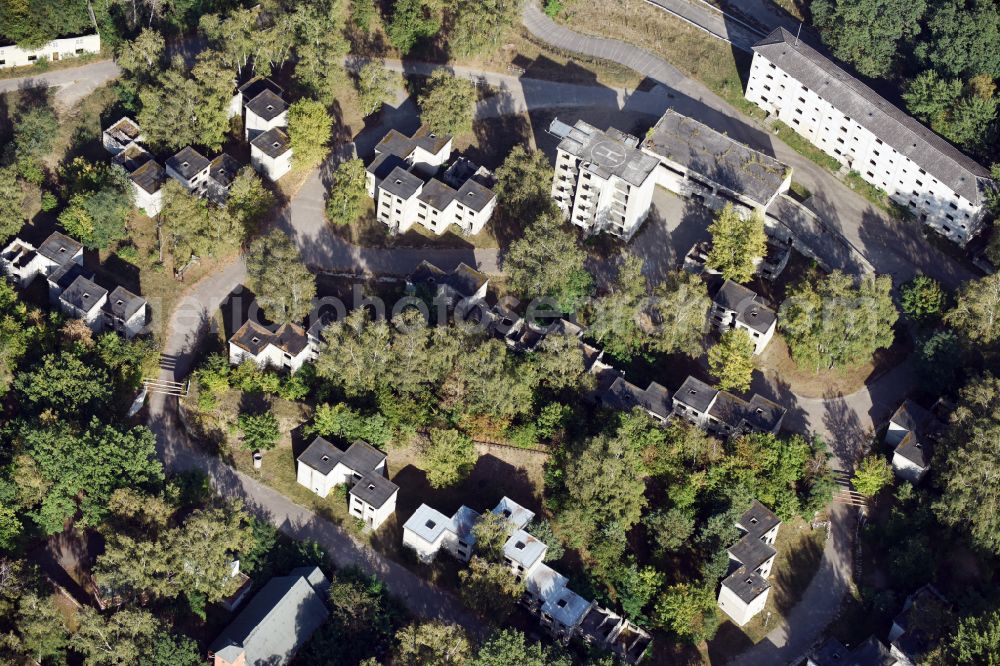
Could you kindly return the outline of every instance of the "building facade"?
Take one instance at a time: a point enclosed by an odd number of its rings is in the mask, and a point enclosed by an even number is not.
[[[780,430],[787,409],[755,393],[748,402],[726,391],[720,391],[693,377],[689,376],[673,396],[674,414],[716,435],[725,436],[750,432],[776,433]]]
[[[657,159],[640,151],[638,138],[613,128],[605,132],[581,120],[571,127],[555,119],[548,131],[562,138],[557,148],[552,197],[571,223],[591,234],[606,232],[626,240],[631,239],[648,215],[656,182]]]
[[[375,147],[375,157],[366,170],[366,190],[375,201],[376,217],[394,233],[404,233],[418,223],[438,235],[445,234],[453,224],[464,235],[480,234],[496,208],[496,197],[492,190],[492,173],[464,158],[457,158],[438,178],[437,173],[448,163],[452,149],[452,136],[437,136],[426,126],[421,126],[410,138],[393,129]]]
[[[290,143],[290,138],[284,129],[276,127],[259,134],[251,142],[251,166],[274,183],[291,170],[293,153]]]
[[[101,40],[98,34],[78,36],[53,40],[38,49],[23,49],[15,45],[5,46],[0,46],[0,69],[32,65],[42,60],[57,61],[76,57],[87,54],[96,54],[101,52]]]
[[[306,331],[299,326],[291,323],[282,325],[273,332],[252,320],[248,319],[229,340],[229,355],[231,364],[238,365],[247,360],[252,361],[260,367],[284,370],[295,373],[308,361],[313,359],[318,350],[315,346],[311,345]]]
[[[317,437],[297,459],[297,482],[321,497],[327,497],[331,490],[340,485],[349,485],[349,514],[363,522],[368,529],[376,529],[394,513],[399,488],[386,477],[386,455],[365,442],[358,440],[345,450],[341,450],[322,437]]]
[[[739,626],[743,626],[765,607],[771,585],[767,582],[777,553],[774,545],[780,526],[780,521],[775,514],[755,499],[736,524],[743,536],[727,550],[730,560],[730,572],[721,584],[718,600],[719,607]]]
[[[890,198],[937,232],[963,246],[982,229],[986,190],[991,184],[989,171],[856,79],[823,55],[781,27],[753,47],[754,54],[745,96],[870,184],[886,192]]]
[[[765,304],[760,296],[750,289],[730,280],[725,280],[713,296],[709,317],[710,326],[721,334],[728,330],[744,330],[754,345],[754,355],[762,353],[772,338],[776,329],[777,313]]]

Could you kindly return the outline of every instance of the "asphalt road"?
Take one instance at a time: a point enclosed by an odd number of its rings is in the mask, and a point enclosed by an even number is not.
[[[24,88],[36,87],[40,85],[59,88],[55,93],[55,102],[64,108],[70,108],[101,86],[117,77],[121,71],[112,60],[102,60],[75,67],[44,72],[20,78],[0,79],[0,93],[12,92]]]

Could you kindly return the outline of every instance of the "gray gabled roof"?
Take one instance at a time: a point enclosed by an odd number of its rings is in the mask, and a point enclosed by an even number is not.
[[[328,588],[328,580],[317,567],[305,567],[293,570],[288,576],[272,578],[210,646],[210,650],[232,663],[244,652],[246,666],[281,666],[288,663],[296,652],[325,621],[329,613],[323,599]]]
[[[146,307],[147,303],[145,299],[129,291],[123,287],[117,286],[108,297],[108,299],[104,306],[104,310],[114,316],[127,321],[138,312]]]
[[[985,190],[990,180],[990,172],[942,138],[889,102],[823,55],[783,28],[778,28],[752,47],[755,51],[897,151],[906,156],[949,188],[977,206],[985,202]]]
[[[210,161],[193,148],[188,145],[166,161],[166,166],[168,167],[185,179],[190,180],[202,171],[210,166]]]
[[[60,295],[61,300],[86,313],[90,313],[109,292],[81,274]]]
[[[398,492],[398,486],[377,471],[372,471],[362,477],[350,490],[350,494],[359,498],[366,503],[376,508],[380,508],[394,495]]]
[[[252,146],[272,158],[276,158],[291,150],[290,145],[290,137],[282,128],[272,128],[254,138],[251,142]]]

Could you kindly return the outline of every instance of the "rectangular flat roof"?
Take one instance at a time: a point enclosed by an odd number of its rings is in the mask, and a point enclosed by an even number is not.
[[[790,170],[788,166],[774,158],[752,149],[694,119],[668,109],[653,128],[643,145],[645,151],[680,165],[712,182],[719,184],[735,193],[743,195],[763,206],[777,193]]]
[[[634,186],[640,186],[659,164],[657,159],[644,153],[637,148],[638,139],[613,129],[605,132],[579,119],[558,145],[558,149],[581,159],[585,164],[580,165],[607,179],[614,175]]]

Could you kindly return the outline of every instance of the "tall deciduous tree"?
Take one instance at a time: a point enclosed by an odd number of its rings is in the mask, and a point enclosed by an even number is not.
[[[863,459],[854,473],[852,482],[857,492],[867,497],[873,497],[885,487],[891,484],[893,476],[892,468],[882,456],[876,455],[870,455]]]
[[[927,7],[925,0],[815,0],[810,6],[814,23],[820,30],[826,43],[831,46],[835,56],[852,64],[863,76],[882,77],[889,73],[899,54],[901,43],[917,35],[920,31],[920,20]]]
[[[647,337],[641,326],[641,317],[647,293],[646,280],[642,273],[643,259],[628,253],[620,267],[618,275],[609,292],[593,300],[590,307],[588,333],[605,351],[622,360],[629,360],[641,350],[647,341]]]
[[[793,288],[791,294],[780,308],[779,321],[796,363],[817,370],[854,365],[868,361],[877,349],[890,347],[893,340],[893,326],[899,316],[890,296],[891,284],[890,276],[862,276],[859,280],[836,271],[824,278],[804,280]]]
[[[559,212],[545,212],[525,228],[523,237],[512,243],[503,262],[503,268],[508,277],[511,290],[528,299],[547,297],[555,299],[557,307],[566,312],[573,312],[590,292],[593,280],[585,267],[586,253],[578,246],[576,236],[564,227]]]
[[[244,167],[239,172],[231,184],[226,202],[227,211],[248,230],[252,230],[262,221],[269,210],[275,206],[276,199],[273,193],[265,187],[261,178],[251,167]]]
[[[901,287],[901,307],[904,314],[918,322],[924,322],[938,318],[945,307],[946,295],[940,284],[932,278],[922,275],[918,275],[912,280]]]
[[[528,642],[524,634],[516,630],[504,629],[490,636],[480,647],[474,659],[470,662],[470,666],[509,666],[514,663],[520,666],[569,666],[571,662],[568,657],[557,654],[555,650],[536,642]]]
[[[291,105],[288,110],[288,133],[291,141],[292,157],[294,164],[299,167],[309,168],[319,165],[328,153],[333,121],[321,102],[309,99],[301,99]]]
[[[326,210],[328,219],[335,225],[349,225],[358,219],[362,213],[367,202],[366,179],[366,172],[363,162],[359,159],[351,159],[339,164],[332,174]]]
[[[358,70],[356,84],[363,114],[367,116],[378,112],[392,93],[394,77],[391,71],[387,69],[384,60],[377,59],[366,63]]]
[[[349,396],[359,396],[386,388],[392,362],[391,333],[389,324],[385,320],[372,322],[366,309],[360,308],[352,312],[346,319],[335,322],[324,330],[324,341],[316,365],[319,376],[330,380]]]
[[[452,17],[452,28],[448,37],[451,48],[457,55],[465,57],[492,52],[499,47],[507,32],[519,19],[522,0],[460,0],[450,6]]]
[[[499,206],[504,215],[514,221],[533,220],[543,213],[551,210],[554,206],[551,196],[553,169],[548,159],[542,151],[532,150],[519,143],[510,152],[495,173],[496,184],[493,188],[497,196]]]
[[[744,391],[749,390],[754,366],[753,362],[754,344],[749,335],[743,329],[731,329],[723,333],[719,341],[708,350],[708,359],[710,371],[718,379],[717,386],[723,390],[731,390]]]
[[[272,412],[265,412],[260,414],[243,414],[239,416],[238,422],[242,437],[244,448],[252,452],[271,450],[276,446],[280,438],[280,426],[277,419]]]
[[[17,179],[16,171],[10,167],[0,167],[0,238],[0,242],[4,242],[18,233],[24,225],[25,217],[23,210],[24,192],[20,183]]]
[[[717,630],[719,622],[713,590],[686,583],[678,583],[667,588],[660,596],[656,603],[655,618],[658,625],[676,635],[680,640],[694,644],[711,638]]]
[[[252,243],[246,256],[247,274],[257,298],[257,302],[268,318],[277,323],[297,322],[303,320],[311,310],[316,291],[315,276],[302,264],[297,248],[283,232],[276,230]]]
[[[211,208],[206,201],[187,192],[182,185],[171,178],[163,185],[163,203],[159,218],[161,226],[161,241],[172,253],[176,270],[183,267],[195,256],[212,256],[225,247],[230,247],[242,240],[243,234],[239,224],[227,211]]]
[[[505,344],[492,337],[468,352],[459,356],[456,369],[459,398],[464,406],[474,413],[487,414],[503,419],[509,419],[530,410],[534,392],[539,378],[531,373],[530,365],[522,362],[510,352]]]
[[[404,55],[410,52],[420,40],[434,36],[441,29],[441,0],[395,0],[393,7],[391,20],[386,28],[390,43],[394,46]]]
[[[476,454],[473,442],[467,435],[452,429],[434,429],[430,431],[429,443],[423,455],[423,462],[430,485],[435,488],[441,488],[453,485],[465,479],[471,472],[476,460]]]
[[[472,83],[464,78],[456,76],[443,67],[434,71],[426,81],[425,88],[418,98],[417,102],[421,112],[421,119],[438,135],[459,135],[471,133],[474,107],[476,100],[476,90]]]
[[[666,275],[663,282],[655,291],[651,306],[652,346],[661,352],[669,354],[679,352],[691,355],[700,354],[702,338],[706,330],[707,316],[711,303],[705,284],[698,276],[684,271],[676,271]]]
[[[140,77],[145,78],[154,75],[159,69],[159,65],[165,50],[165,41],[163,37],[158,31],[145,27],[134,40],[123,42],[118,48],[116,54],[116,60],[119,66],[134,77]]]
[[[398,645],[394,658],[396,663],[403,663],[415,666],[464,666],[471,655],[471,646],[465,631],[460,626],[436,621],[408,625],[397,632],[395,637]]]
[[[766,254],[766,237],[763,218],[758,212],[747,216],[736,209],[730,204],[726,204],[709,228],[712,238],[712,247],[706,263],[722,273],[723,277],[741,283],[749,282],[755,271],[755,262]]]
[[[467,567],[459,572],[460,584],[459,594],[465,604],[474,609],[491,623],[502,624],[512,612],[524,589],[524,584],[511,575],[509,564],[492,562],[478,556],[473,556]]]
[[[1000,272],[980,279],[967,282],[957,294],[955,307],[945,315],[945,321],[969,340],[978,344],[989,345],[1000,339]]]
[[[951,422],[935,457],[936,468],[940,470],[939,483],[943,492],[933,508],[941,522],[969,532],[973,542],[990,551],[1000,554],[1000,476],[996,454],[1000,443],[1000,380],[989,374],[971,381],[960,393],[959,403],[951,417]]]
[[[313,96],[327,106],[332,106],[334,102],[334,87],[330,82],[340,80],[344,77],[343,58],[349,53],[350,44],[344,35],[346,19],[344,0],[317,0],[310,2],[296,4],[292,20],[294,26],[297,61],[295,71],[296,79],[310,91]]]
[[[161,629],[160,622],[147,610],[121,610],[109,616],[105,616],[89,606],[84,606],[78,615],[79,627],[72,639],[72,648],[84,656],[88,666],[115,666],[119,664],[140,663],[149,646]]]

